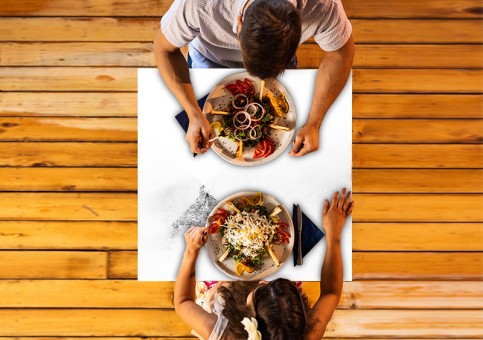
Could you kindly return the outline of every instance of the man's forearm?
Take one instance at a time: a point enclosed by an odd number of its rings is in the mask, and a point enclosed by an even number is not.
[[[320,65],[317,73],[316,82],[312,104],[307,124],[319,128],[326,113],[332,104],[338,96],[344,87],[346,83],[351,70],[354,52],[353,47],[353,41],[351,37],[344,47],[340,51],[328,52],[323,59]]]
[[[321,295],[331,294],[340,296],[342,290],[343,280],[343,267],[341,254],[340,237],[330,235],[326,235],[326,240],[327,244],[325,257],[321,273]]]
[[[180,50],[168,51],[163,50],[161,46],[160,38],[157,37],[154,44],[154,51],[157,67],[163,79],[170,90],[175,96],[187,113],[190,118],[194,115],[200,112],[190,79],[188,66]]]
[[[175,286],[174,297],[174,306],[178,305],[183,302],[189,300],[195,300],[195,273],[196,263],[199,252],[199,250],[193,251],[186,250],[179,270]]]

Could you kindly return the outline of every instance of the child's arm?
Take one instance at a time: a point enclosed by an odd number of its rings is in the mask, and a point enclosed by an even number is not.
[[[197,258],[201,247],[206,241],[202,236],[206,234],[207,228],[191,227],[185,234],[186,248],[182,262],[180,266],[175,286],[174,295],[174,304],[176,312],[187,325],[188,325],[204,338],[208,339],[217,320],[217,316],[206,311],[201,307],[195,303],[195,270]]]
[[[338,192],[335,193],[331,203],[325,200],[323,210],[323,223],[326,233],[327,250],[321,272],[320,295],[309,314],[308,321],[308,331],[306,335],[306,339],[321,339],[332,316],[334,311],[339,303],[342,290],[343,280],[343,269],[340,245],[341,232],[347,218],[351,213],[355,202],[351,201],[350,192],[346,195],[346,190],[344,187],[340,201]]]

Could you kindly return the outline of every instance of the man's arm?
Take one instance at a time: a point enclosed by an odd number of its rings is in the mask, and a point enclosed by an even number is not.
[[[351,214],[354,203],[351,199],[350,191],[346,198],[346,190],[344,187],[340,201],[338,192],[335,193],[331,203],[325,200],[323,210],[323,222],[326,233],[326,252],[323,265],[321,271],[320,294],[319,298],[310,311],[308,319],[308,330],[305,339],[321,339],[325,332],[326,327],[339,303],[343,284],[343,269],[340,244],[341,232],[347,217]]]
[[[175,310],[182,320],[205,339],[208,339],[217,320],[217,316],[206,311],[201,307],[195,303],[195,270],[197,258],[201,247],[204,243],[201,235],[208,229],[197,227],[191,227],[185,234],[185,238],[187,246],[184,255],[178,274],[175,286],[174,295],[174,302]]]
[[[154,41],[154,52],[157,66],[162,77],[168,87],[185,110],[189,118],[189,127],[186,138],[190,144],[192,152],[199,153],[203,153],[207,151],[210,146],[209,139],[214,137],[210,126],[197,102],[190,79],[188,66],[179,48],[172,45],[166,38],[160,29],[157,34]]]
[[[326,53],[320,64],[317,75],[313,99],[309,116],[304,126],[300,128],[296,136],[295,143],[290,153],[293,156],[302,156],[313,151],[319,150],[319,132],[324,116],[344,87],[346,83],[351,70],[354,54],[354,43],[352,35],[345,45],[338,50]]]

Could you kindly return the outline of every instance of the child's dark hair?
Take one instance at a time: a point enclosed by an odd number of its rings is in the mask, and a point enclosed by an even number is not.
[[[223,314],[229,321],[228,326],[224,334],[223,339],[247,339],[247,334],[241,322],[244,317],[249,317],[254,316],[252,310],[246,306],[247,296],[256,288],[253,297],[253,302],[256,314],[255,316],[258,322],[258,329],[261,333],[263,339],[302,339],[305,329],[307,321],[306,313],[309,311],[308,301],[305,295],[301,294],[293,283],[286,279],[278,279],[263,285],[253,281],[237,282],[233,282],[229,285],[220,287],[218,291],[225,302]]]
[[[286,279],[278,279],[256,289],[253,297],[253,301],[256,313],[256,318],[258,322],[258,329],[262,335],[262,339],[271,339],[275,340],[290,339],[302,339],[307,323],[307,316],[308,306],[307,299],[301,295],[296,286],[290,281]]]

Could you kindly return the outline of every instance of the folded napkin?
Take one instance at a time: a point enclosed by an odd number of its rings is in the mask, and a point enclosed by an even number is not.
[[[189,119],[187,115],[186,111],[182,110],[179,114],[178,113],[175,117],[178,122],[186,133],[188,129],[189,125]],[[200,108],[204,108],[203,107],[208,96],[209,95],[206,95],[197,101]],[[194,156],[195,158],[197,154],[195,152]]]
[[[302,252],[302,258],[325,236],[323,232],[302,212],[302,240],[301,244]],[[293,220],[295,236],[295,239],[293,251],[294,265],[295,267],[297,264],[297,259],[299,247],[298,244],[298,234],[297,213],[296,206],[294,203],[293,208]]]

